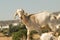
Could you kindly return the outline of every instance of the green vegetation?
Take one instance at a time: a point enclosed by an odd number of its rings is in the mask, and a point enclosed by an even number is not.
[[[25,39],[26,40],[27,38],[27,30],[24,24],[21,23],[16,26],[14,26],[11,24],[10,23],[9,28],[4,28],[2,31],[2,32],[4,35],[9,37],[12,36],[12,40],[21,40]]]
[[[20,24],[17,26],[13,27],[12,32],[11,30],[12,34],[12,39],[15,40],[21,40],[25,39],[26,40],[27,36],[27,28],[26,30],[25,25],[21,24]]]

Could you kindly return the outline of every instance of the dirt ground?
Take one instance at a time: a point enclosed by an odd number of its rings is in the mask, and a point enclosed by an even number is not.
[[[12,40],[12,37],[7,37],[3,35],[5,34],[0,33],[0,40]]]
[[[12,40],[12,37],[0,37],[0,40]]]

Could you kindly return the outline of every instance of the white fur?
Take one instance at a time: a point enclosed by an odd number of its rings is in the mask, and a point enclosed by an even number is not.
[[[57,40],[55,36],[54,37],[52,33],[43,33],[40,38],[42,40]]]
[[[56,20],[53,18],[55,17],[50,17],[49,19],[49,16],[51,16],[49,12],[45,11],[43,12],[32,15],[30,18],[26,17],[28,18],[24,18],[28,21],[26,25],[26,28],[30,30],[29,31],[33,29],[34,28],[36,30],[40,30],[41,31],[40,27],[44,25],[48,24],[50,28],[54,31],[57,30],[55,29],[60,27],[56,27],[55,22],[57,24]],[[25,10],[22,9],[17,9],[16,13],[17,12],[16,14],[20,17],[19,18],[23,15],[22,14],[24,15],[24,13],[20,13]],[[51,33],[51,35],[46,33],[43,35],[48,36],[47,35],[49,36],[46,38],[51,39],[49,38],[53,36]],[[56,18],[59,19],[59,18],[60,17]],[[27,32],[28,34],[30,33],[28,32]],[[55,21],[52,20],[54,19]],[[45,36],[41,36],[43,37]],[[52,13],[52,15],[53,15],[53,14]],[[34,17],[34,18],[33,19],[33,17]],[[47,18],[47,19],[46,20],[46,18]],[[22,18],[22,20],[23,20],[23,19]],[[50,21],[50,19],[51,19],[51,20]],[[28,24],[28,25],[27,26],[27,24]]]

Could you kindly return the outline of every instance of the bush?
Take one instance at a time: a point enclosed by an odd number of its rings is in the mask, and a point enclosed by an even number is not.
[[[20,33],[19,32],[15,32],[12,37],[13,40],[20,40]]]
[[[21,26],[17,26],[17,28],[15,27],[14,26],[13,31],[14,29],[12,39],[15,40],[21,40],[19,39],[24,37],[23,36],[27,38],[27,30],[25,26],[26,25],[19,25]]]
[[[26,29],[21,30],[23,29],[19,30],[18,32],[14,32],[12,38],[14,40],[21,40],[19,39],[23,37],[23,36],[27,37],[27,33]]]

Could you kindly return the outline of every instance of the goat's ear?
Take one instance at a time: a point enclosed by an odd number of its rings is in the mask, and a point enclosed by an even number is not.
[[[24,15],[27,15],[27,13],[24,13]]]

